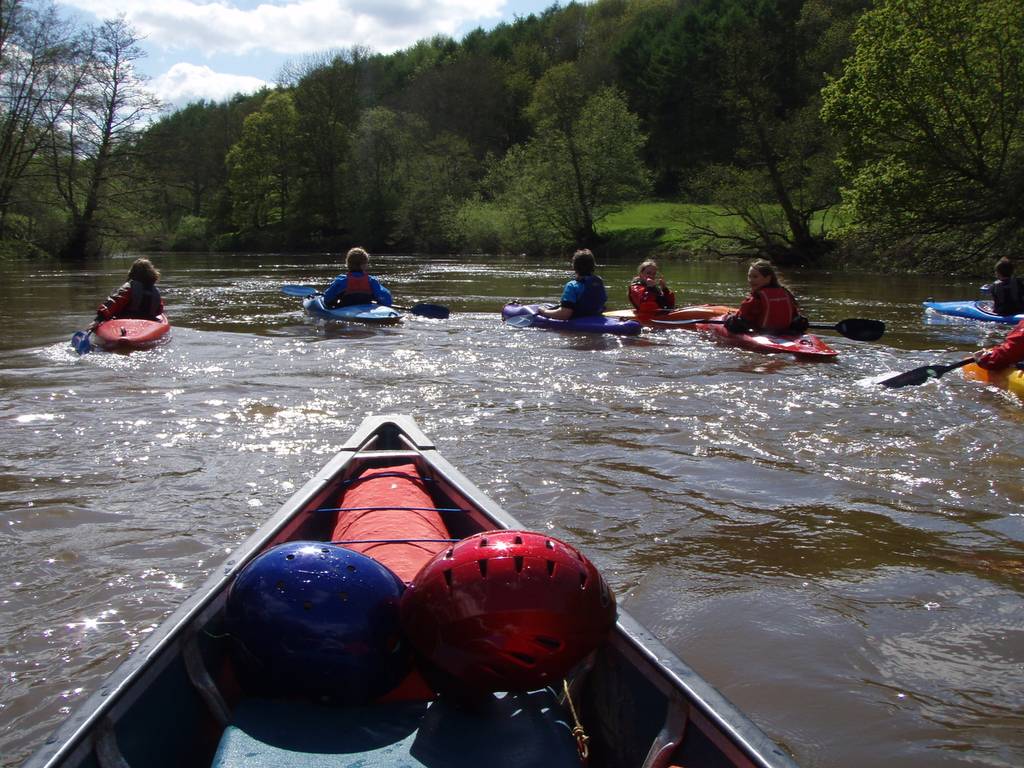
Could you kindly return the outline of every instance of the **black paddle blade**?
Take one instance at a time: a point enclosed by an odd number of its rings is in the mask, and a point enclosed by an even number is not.
[[[449,308],[441,305],[425,303],[419,303],[412,306],[409,311],[413,314],[435,319],[447,319],[450,314]]]
[[[874,341],[880,338],[884,334],[886,327],[884,322],[874,320],[853,318],[841,321],[834,326],[836,331],[848,338],[859,341]]]
[[[939,378],[947,372],[974,362],[974,358],[970,357],[951,364],[922,366],[879,382],[883,386],[890,388],[897,388],[920,385],[933,378]]]

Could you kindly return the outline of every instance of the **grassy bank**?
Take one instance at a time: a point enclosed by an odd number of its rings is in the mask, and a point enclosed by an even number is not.
[[[723,233],[741,231],[742,223],[736,216],[726,216],[717,206],[660,201],[646,201],[629,205],[602,220],[598,226],[600,236],[608,238],[607,249],[610,255],[626,254],[679,255],[699,254],[707,250],[708,238],[695,231],[702,227],[712,227]]]

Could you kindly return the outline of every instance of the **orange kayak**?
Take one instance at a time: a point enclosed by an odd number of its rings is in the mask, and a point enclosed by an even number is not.
[[[708,319],[736,311],[735,308],[717,305],[694,305],[685,307],[651,313],[639,313],[632,309],[617,310],[605,312],[603,316],[618,319],[636,320],[642,324],[654,327],[671,327],[682,321],[699,319],[701,320]],[[678,327],[694,329],[695,325],[684,325]]]
[[[994,370],[989,370],[972,363],[965,366],[961,369],[965,379],[978,381],[1005,389],[1024,399],[1024,370],[1012,367]]]

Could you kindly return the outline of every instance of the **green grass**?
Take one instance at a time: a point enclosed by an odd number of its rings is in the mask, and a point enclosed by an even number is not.
[[[700,251],[707,238],[693,231],[693,225],[714,227],[719,231],[734,231],[739,229],[740,223],[737,217],[722,217],[720,208],[716,206],[658,201],[647,201],[629,205],[602,220],[598,225],[599,234],[609,237],[613,243],[635,249],[646,244],[649,250],[672,251]]]
[[[652,252],[701,252],[707,244],[709,238],[694,231],[695,226],[713,229],[723,234],[743,232],[744,226],[739,217],[723,215],[721,206],[662,201],[646,201],[629,205],[602,220],[597,227],[599,234],[609,238],[609,244],[613,249],[644,250]],[[818,216],[828,216],[829,227],[834,227],[837,222],[834,212]]]

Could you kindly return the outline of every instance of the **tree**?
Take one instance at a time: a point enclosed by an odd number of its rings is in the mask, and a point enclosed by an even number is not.
[[[839,161],[849,180],[843,199],[853,230],[874,230],[892,238],[914,240],[918,245],[957,248],[963,261],[1024,245],[1024,5],[1018,0],[881,0],[862,17],[854,35],[856,50],[841,77],[830,83],[824,91],[823,117],[844,139]]]
[[[731,161],[708,168],[701,176],[710,199],[746,224],[745,231],[725,234],[712,227],[694,228],[717,239],[764,254],[779,262],[812,260],[832,246],[820,215],[838,202],[838,173],[834,163],[834,141],[821,120],[819,92],[827,72],[837,67],[845,47],[842,31],[859,10],[858,2],[825,3],[820,0],[729,0],[715,25],[713,49],[721,100],[741,140]]]
[[[102,214],[113,214],[116,206],[134,197],[133,179],[126,175],[132,169],[127,156],[137,139],[139,125],[160,107],[159,102],[145,87],[144,79],[134,70],[134,62],[145,55],[131,26],[122,17],[106,21],[92,32],[87,78],[83,87],[76,92],[58,124],[62,130],[51,132],[51,159],[55,182],[70,219],[69,233],[61,252],[63,258],[78,259],[98,254],[101,250]]]
[[[361,47],[335,53],[329,61],[310,66],[304,70],[293,92],[299,130],[303,138],[300,148],[301,163],[311,171],[303,180],[299,191],[305,218],[309,220],[311,230],[330,236],[343,230],[345,222],[342,185],[344,164],[348,157],[350,141],[359,119],[365,63],[369,56],[369,52]]]
[[[622,94],[613,88],[603,88],[587,99],[575,66],[570,63],[554,66],[538,81],[528,113],[535,126],[535,136],[525,144],[513,148],[490,176],[491,185],[501,205],[514,212],[530,229],[545,226],[562,241],[578,245],[595,245],[598,241],[595,224],[627,201],[649,190],[650,177],[639,156],[644,140],[636,116],[629,112]]]
[[[6,236],[10,214],[30,211],[31,184],[38,180],[26,178],[32,170],[38,171],[38,160],[58,122],[63,120],[71,102],[83,85],[86,72],[84,46],[80,34],[59,17],[53,4],[38,9],[28,6],[20,0],[0,1],[0,143],[0,238]]]
[[[419,118],[382,107],[374,107],[362,113],[352,141],[352,148],[347,176],[348,202],[355,213],[353,231],[358,240],[372,248],[380,248],[392,246],[399,211],[410,172],[411,161],[415,153],[416,139],[425,135],[425,127]]]
[[[229,151],[226,159],[229,175],[228,185],[232,196],[234,222],[243,232],[255,232],[270,227],[280,230],[287,230],[292,212],[292,188],[297,179],[298,171],[296,163],[298,118],[291,93],[279,91],[268,95],[261,108],[245,119],[240,139]]]

